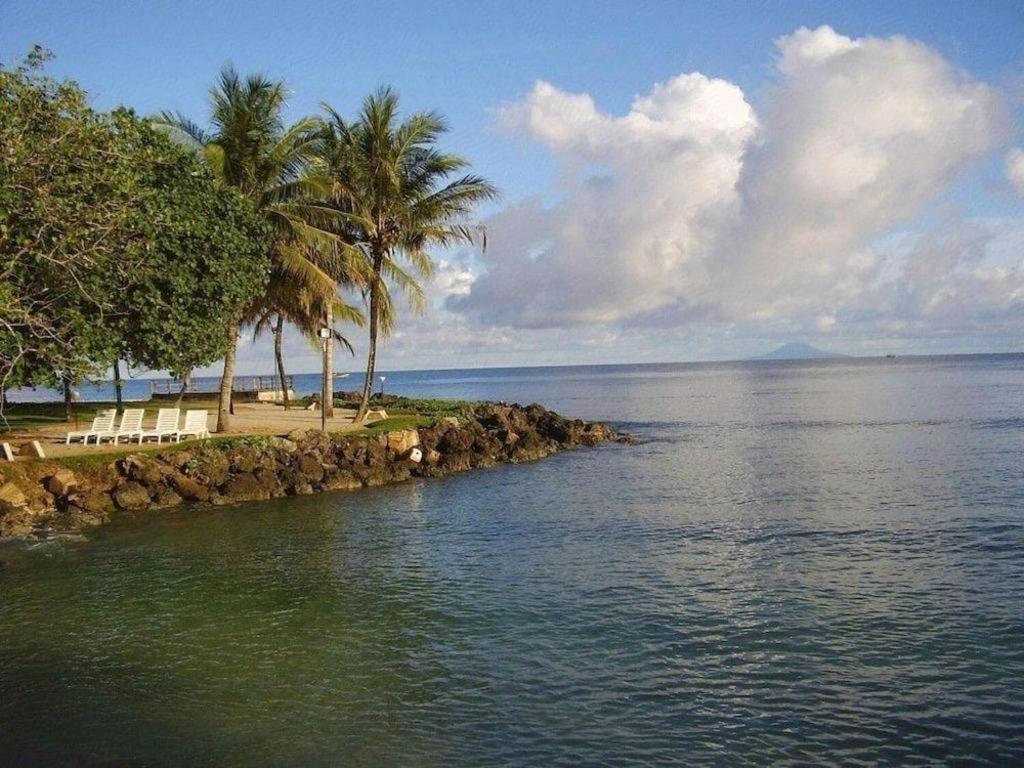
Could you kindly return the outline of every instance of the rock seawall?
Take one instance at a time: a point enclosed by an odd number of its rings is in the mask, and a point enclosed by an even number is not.
[[[50,535],[53,531],[78,531],[108,522],[116,515],[133,515],[186,503],[224,504],[383,485],[418,477],[435,477],[479,467],[536,460],[562,450],[625,438],[603,424],[567,419],[538,405],[485,404],[466,410],[458,417],[446,417],[428,426],[369,435],[330,434],[314,430],[295,431],[286,437],[243,437],[192,443],[159,452],[110,456],[110,462],[84,468],[72,460],[37,461],[8,465],[0,481],[0,538]]]

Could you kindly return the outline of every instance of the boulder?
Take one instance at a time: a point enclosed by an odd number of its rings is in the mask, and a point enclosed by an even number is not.
[[[438,446],[443,453],[458,453],[468,451],[473,444],[474,438],[473,434],[469,430],[459,429],[450,429],[442,436]]]
[[[222,485],[228,478],[230,471],[230,467],[227,457],[219,450],[208,450],[193,458],[185,468],[185,472],[201,484],[210,487],[216,487]]]
[[[270,440],[271,447],[290,454],[295,452],[299,446],[292,439],[277,436],[273,436]]]
[[[77,530],[84,528],[93,527],[109,522],[110,516],[108,512],[93,512],[85,509],[75,504],[70,504],[66,511],[64,520],[67,527]]]
[[[73,506],[81,510],[87,514],[103,518],[108,517],[114,510],[114,504],[109,494],[98,491],[88,491],[74,494],[68,498],[69,505]]]
[[[457,417],[449,416],[441,419],[439,423],[445,425],[457,428],[460,426],[460,421]]]
[[[30,508],[26,507],[0,516],[0,539],[11,537],[24,537],[30,535],[40,521]]]
[[[321,462],[314,455],[304,453],[298,455],[295,465],[304,480],[309,483],[318,483],[323,479],[324,473],[324,468]]]
[[[47,480],[46,487],[50,492],[57,496],[66,496],[77,488],[78,484],[77,479],[72,471],[66,468],[60,468]]]
[[[441,455],[439,451],[432,449],[428,450],[424,458],[427,464],[432,466],[438,464],[441,459]]]
[[[171,485],[177,492],[180,496],[189,501],[208,501],[210,494],[209,489],[198,482],[193,478],[177,472],[169,477],[169,481]]]
[[[20,445],[18,449],[18,455],[34,458],[45,458],[45,453],[40,442],[38,441],[28,441]]]
[[[0,512],[10,513],[28,507],[28,499],[19,486],[12,482],[7,482],[0,486]]]
[[[150,506],[151,501],[149,491],[142,485],[138,482],[130,480],[123,483],[115,489],[112,495],[115,502],[120,509],[131,511],[144,509]]]
[[[406,429],[404,430],[398,430],[386,433],[386,441],[387,447],[397,455],[402,456],[407,454],[411,449],[420,446],[420,439],[418,431],[414,429]]]
[[[139,455],[131,455],[121,461],[120,469],[123,474],[130,479],[135,480],[147,486],[153,486],[161,483],[166,475],[170,473],[171,468],[152,457]]]
[[[520,436],[515,432],[510,429],[500,429],[496,434],[498,439],[505,445],[514,445],[519,442]]]
[[[264,488],[252,473],[241,473],[228,480],[221,488],[222,495],[232,501],[247,501],[262,500],[270,498],[269,492]]]
[[[254,475],[260,487],[264,489],[269,497],[279,497],[285,494],[284,488],[277,472],[268,468],[258,468]]]
[[[350,470],[340,470],[330,473],[324,480],[322,487],[326,490],[354,490],[362,487],[362,481]]]
[[[182,498],[174,489],[167,488],[157,495],[152,504],[153,508],[158,509],[167,508],[179,505],[184,502]]]
[[[256,467],[258,463],[258,455],[256,450],[250,446],[242,446],[235,450],[230,457],[230,463],[233,471],[243,473],[248,473],[253,471]]]

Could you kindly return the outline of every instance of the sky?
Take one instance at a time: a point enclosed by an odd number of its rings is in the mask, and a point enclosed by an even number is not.
[[[289,119],[316,113],[323,102],[353,116],[364,96],[383,83],[396,87],[404,110],[439,109],[452,125],[442,147],[466,156],[503,194],[478,211],[488,231],[488,249],[439,252],[426,315],[404,315],[398,331],[381,349],[380,367],[397,369],[738,359],[796,340],[847,354],[1021,351],[1024,347],[1024,5],[1018,2],[628,2],[388,2],[369,4],[281,2],[5,2],[0,5],[0,57],[9,64],[38,42],[55,53],[49,72],[79,81],[99,110],[127,104],[142,114],[178,109],[202,123],[208,111],[207,89],[224,64],[283,78],[290,88]],[[271,342],[245,335],[240,352],[240,373],[271,371]],[[286,343],[290,370],[316,371],[317,351],[292,330]],[[350,328],[357,359],[340,358],[337,367],[357,370],[366,345],[361,330]]]

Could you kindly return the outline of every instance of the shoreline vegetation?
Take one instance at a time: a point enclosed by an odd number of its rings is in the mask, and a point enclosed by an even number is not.
[[[385,398],[394,414],[357,432],[335,433],[303,428],[281,435],[240,435],[185,442],[153,451],[100,451],[83,455],[0,464],[0,540],[45,539],[57,534],[73,534],[111,522],[185,504],[220,505],[385,485],[415,478],[431,478],[502,463],[520,463],[541,459],[559,451],[614,441],[628,443],[632,439],[605,424],[571,420],[538,405]]]
[[[463,158],[439,146],[450,126],[441,114],[432,110],[402,114],[397,93],[387,85],[368,95],[350,117],[324,103],[320,113],[286,122],[289,93],[284,80],[224,67],[209,89],[208,111],[198,120],[170,109],[143,118],[128,107],[99,113],[77,83],[45,75],[50,52],[36,45],[18,65],[0,67],[0,275],[0,422],[6,415],[6,390],[43,385],[63,392],[66,422],[73,418],[76,385],[112,373],[120,411],[125,371],[167,371],[186,390],[191,372],[223,360],[212,431],[232,434],[234,369],[241,334],[272,334],[278,380],[286,383],[284,331],[289,324],[322,350],[324,414],[333,418],[332,387],[335,348],[354,353],[351,328],[367,327],[365,376],[352,422],[365,423],[374,381],[378,346],[397,329],[401,296],[414,314],[427,310],[425,283],[432,278],[436,250],[486,244],[486,232],[476,217],[477,205],[498,198],[498,190]]]

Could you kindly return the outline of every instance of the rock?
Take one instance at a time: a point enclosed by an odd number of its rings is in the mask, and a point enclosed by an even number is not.
[[[0,511],[11,512],[25,508],[28,504],[28,499],[19,486],[12,482],[6,482],[0,488]]]
[[[350,470],[340,470],[328,475],[323,482],[323,488],[326,490],[354,490],[362,487],[362,481]]]
[[[35,458],[45,458],[45,453],[39,441],[28,441],[20,445],[18,449],[18,455]]]
[[[314,492],[313,486],[308,483],[301,483],[296,485],[294,491],[296,495],[312,495]]]
[[[288,433],[287,439],[294,444],[297,444],[303,442],[312,430],[305,428],[297,428]]]
[[[114,504],[110,495],[106,493],[98,491],[86,491],[88,492],[77,493],[69,497],[69,504],[81,510],[85,513],[96,516],[106,518],[114,511]]]
[[[185,467],[185,472],[203,485],[210,487],[218,487],[226,481],[231,471],[227,457],[220,451],[213,449],[208,450],[197,456]]]
[[[305,481],[309,483],[318,483],[323,479],[324,473],[324,468],[321,462],[313,456],[309,454],[299,454],[296,463],[296,467]]]
[[[170,476],[169,481],[172,486],[180,496],[189,501],[197,501],[201,502],[209,500],[210,490],[192,478],[181,473],[177,473]]]
[[[259,485],[266,492],[269,497],[277,497],[285,495],[284,487],[277,472],[271,469],[265,468],[256,469],[254,475]]]
[[[514,445],[519,442],[520,436],[515,432],[509,429],[502,429],[497,432],[498,439],[505,445]]]
[[[406,429],[386,433],[386,443],[388,448],[399,456],[403,456],[413,448],[420,446],[420,439],[418,431],[414,429]]]
[[[157,496],[153,503],[153,508],[158,509],[167,508],[179,505],[184,502],[182,497],[172,489],[167,488]]]
[[[269,442],[272,447],[287,453],[294,453],[298,448],[297,443],[290,439],[277,436],[273,436]]]
[[[170,468],[153,458],[140,455],[131,455],[122,460],[120,467],[123,474],[127,477],[148,486],[153,486],[161,483],[166,475],[170,472]]]
[[[417,464],[421,462],[423,457],[423,454],[420,448],[416,447],[412,447],[408,452],[405,458],[409,461]]]
[[[434,449],[432,449],[427,451],[425,458],[427,464],[432,466],[438,464],[441,459],[441,453]]]
[[[439,423],[444,425],[448,425],[457,428],[460,426],[460,421],[457,417],[449,416],[441,419]]]
[[[97,512],[93,512],[84,509],[74,504],[68,506],[66,514],[66,523],[69,528],[74,529],[78,529],[98,526],[109,521],[110,517],[109,513]]]
[[[469,450],[473,444],[474,438],[472,433],[467,430],[459,429],[449,429],[442,437],[439,443],[439,449],[444,453],[456,453],[465,452]]]
[[[391,473],[389,468],[381,465],[367,466],[357,466],[353,468],[353,473],[361,480],[363,485],[370,487],[383,485],[388,483],[391,479]]]
[[[468,470],[471,466],[471,454],[467,451],[453,453],[447,453],[443,455],[439,466],[446,471],[455,472]]]
[[[131,511],[144,509],[150,506],[151,501],[149,491],[139,483],[135,481],[130,480],[123,483],[115,489],[112,495],[115,502],[119,508]]]
[[[74,491],[78,485],[77,479],[71,470],[64,468],[59,468],[47,481],[46,486],[49,491],[57,496],[65,496]]]
[[[253,471],[256,467],[258,463],[258,457],[256,452],[252,447],[244,446],[238,449],[231,455],[230,462],[232,468],[235,472],[248,473]]]
[[[259,482],[252,473],[241,473],[228,480],[221,488],[221,493],[228,499],[232,501],[247,501],[262,500],[270,498],[270,494]]]

